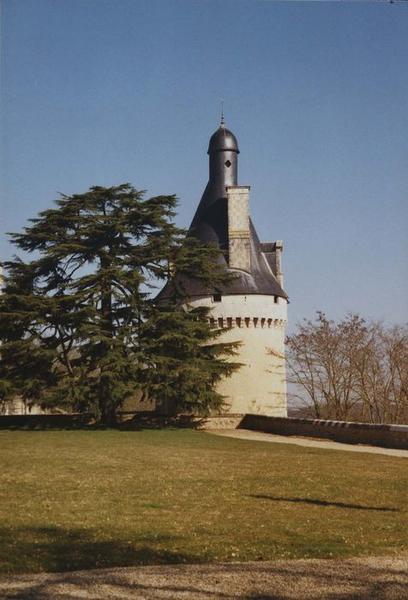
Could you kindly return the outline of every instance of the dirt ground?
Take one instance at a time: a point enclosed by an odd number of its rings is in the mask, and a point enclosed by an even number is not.
[[[340,450],[348,452],[353,452],[378,454],[408,458],[408,450],[387,448],[380,447],[361,444],[349,444],[337,442],[325,439],[310,438],[293,436],[286,436],[250,430],[240,429],[232,430],[208,430],[209,433],[221,436],[247,440],[299,445],[299,446],[333,450]]]
[[[268,562],[230,563],[203,565],[178,565],[118,568],[64,573],[13,576],[0,578],[0,597],[4,599],[38,600],[101,599],[186,600],[230,600],[234,599],[247,600],[355,600],[404,600],[408,598],[408,556],[395,558],[374,557],[342,560],[299,560]]]

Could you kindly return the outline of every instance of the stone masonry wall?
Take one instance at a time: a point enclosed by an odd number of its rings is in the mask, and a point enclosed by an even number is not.
[[[393,448],[408,449],[408,425],[376,424],[321,420],[315,419],[284,418],[250,414],[246,414],[240,422],[239,428],[249,429],[288,436],[301,436],[330,439],[339,442],[355,444],[365,444]]]
[[[224,411],[233,414],[245,414],[249,413],[283,417],[287,415],[285,359],[284,350],[285,329],[287,317],[287,299],[266,295],[228,295],[222,297],[221,301],[215,301],[213,297],[205,297],[197,298],[190,302],[190,306],[207,306],[210,310],[209,318],[212,326],[224,329],[219,340],[225,342],[240,342],[236,355],[229,359],[242,364],[241,368],[230,376],[223,379],[218,383],[217,391],[224,396],[226,405]]]

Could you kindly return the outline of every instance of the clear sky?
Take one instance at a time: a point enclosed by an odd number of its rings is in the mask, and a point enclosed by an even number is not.
[[[393,322],[408,321],[408,217],[408,2],[268,2],[253,0],[3,0],[2,5],[1,122],[2,231],[17,231],[40,210],[49,207],[59,193],[84,192],[90,185],[113,185],[128,181],[152,195],[176,193],[180,200],[178,224],[188,227],[207,180],[207,146],[210,135],[218,127],[220,99],[224,98],[227,124],[239,139],[239,184],[251,186],[251,214],[262,241],[284,240],[285,284],[291,300],[290,319],[292,324],[319,309],[338,319],[348,311]],[[13,250],[2,235],[1,257],[10,258]]]

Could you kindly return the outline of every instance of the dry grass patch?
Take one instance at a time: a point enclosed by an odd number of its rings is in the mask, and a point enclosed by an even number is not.
[[[256,560],[287,558],[396,554],[407,549],[407,459],[370,454],[349,453],[226,438],[188,430],[169,430],[130,432],[108,431],[1,431],[0,517],[1,523],[0,556],[2,572],[47,571],[157,563]]]

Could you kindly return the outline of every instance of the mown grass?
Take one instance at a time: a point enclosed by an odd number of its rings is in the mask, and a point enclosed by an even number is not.
[[[107,431],[0,431],[0,559],[2,573],[70,570],[86,568],[179,562],[258,560],[281,558],[396,554],[407,550],[407,459],[379,455],[342,452],[225,438],[190,430],[148,430],[131,432]]]

